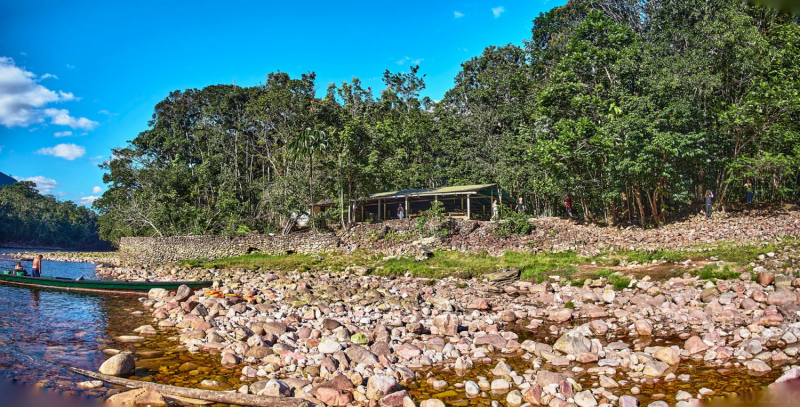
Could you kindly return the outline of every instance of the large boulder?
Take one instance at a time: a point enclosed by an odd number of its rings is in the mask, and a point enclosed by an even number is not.
[[[189,299],[193,294],[193,292],[191,288],[185,285],[180,285],[178,289],[174,298],[175,302],[183,302]]]
[[[555,342],[553,349],[566,354],[576,356],[582,353],[587,353],[591,352],[591,341],[576,330],[572,330],[567,332]]]
[[[358,346],[350,346],[345,352],[347,356],[350,360],[356,364],[362,364],[373,365],[379,363],[377,356],[364,347]]]
[[[366,395],[369,400],[379,400],[396,390],[398,386],[396,379],[392,377],[380,374],[371,376],[368,380],[366,392]]]
[[[103,374],[116,376],[132,374],[135,369],[135,362],[130,353],[120,353],[106,360],[99,368],[99,372]]]
[[[149,290],[148,295],[148,299],[155,300],[156,300],[167,297],[169,293],[166,289],[160,288],[153,288]]]
[[[460,322],[458,317],[449,313],[436,316],[433,320],[433,324],[439,331],[442,335],[452,336],[457,334]]]

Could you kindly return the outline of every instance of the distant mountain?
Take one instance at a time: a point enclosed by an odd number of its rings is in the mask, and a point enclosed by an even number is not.
[[[16,181],[15,179],[1,172],[0,173],[0,187],[7,185],[9,185],[15,183]]]

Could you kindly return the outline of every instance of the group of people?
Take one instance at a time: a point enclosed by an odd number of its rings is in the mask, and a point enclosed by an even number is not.
[[[31,277],[41,277],[41,271],[43,255],[39,255],[33,259],[32,263],[31,272]],[[20,260],[17,264],[14,268],[15,271],[26,271]]]

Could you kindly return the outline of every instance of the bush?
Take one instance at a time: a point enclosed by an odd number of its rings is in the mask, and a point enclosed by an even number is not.
[[[330,208],[321,212],[310,217],[310,222],[317,231],[329,231],[330,229],[329,224],[334,224],[337,222],[340,215],[337,208]]]
[[[575,307],[574,303],[572,301],[568,301],[568,302],[564,304],[564,308],[569,309],[574,309]]]
[[[449,233],[449,229],[446,224],[446,218],[444,215],[444,205],[438,201],[434,201],[429,209],[421,212],[417,220],[416,230],[419,235],[424,237],[428,237],[436,235],[446,235]]]
[[[499,205],[499,211],[500,221],[494,231],[495,236],[504,237],[514,235],[528,235],[534,230],[534,226],[530,222],[525,214],[510,209],[503,205]]]

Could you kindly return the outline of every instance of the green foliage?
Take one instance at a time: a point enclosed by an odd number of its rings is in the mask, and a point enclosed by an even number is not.
[[[416,231],[420,236],[427,237],[437,235],[447,235],[449,231],[444,214],[444,205],[438,201],[434,201],[429,209],[422,211],[417,219],[416,226]]]
[[[495,235],[502,237],[514,235],[524,236],[530,234],[535,229],[529,218],[526,214],[510,209],[504,205],[500,205],[499,210],[500,220],[494,231]]]
[[[572,301],[568,301],[568,302],[564,304],[564,308],[569,309],[574,309],[575,307],[574,303]]]
[[[375,192],[411,188],[498,182],[514,196],[523,197],[530,215],[564,215],[564,198],[568,193],[584,221],[636,223],[649,228],[687,214],[710,188],[719,203],[743,200],[745,179],[751,178],[757,201],[796,201],[800,190],[800,30],[795,17],[732,0],[697,0],[649,2],[574,0],[534,18],[531,35],[524,45],[491,46],[462,64],[451,88],[438,103],[422,96],[426,79],[416,65],[405,72],[383,72],[383,89],[364,88],[359,79],[329,86],[324,97],[317,97],[314,73],[294,78],[285,73],[270,73],[264,84],[252,87],[219,85],[173,92],[155,106],[152,122],[104,166],[108,188],[95,205],[101,215],[98,222],[101,237],[114,241],[123,236],[165,236],[195,234],[236,234],[241,224],[254,231],[281,231],[316,199],[337,201],[338,221],[347,227],[355,220],[355,212],[347,203]],[[499,227],[499,234],[520,234],[521,221]]]
[[[36,191],[34,182],[23,181],[0,187],[0,240],[6,244],[22,244],[40,247],[56,247],[60,248],[105,250],[110,248],[108,244],[99,240],[96,226],[97,216],[93,211],[69,201],[60,202],[52,195],[43,196]]]
[[[698,270],[693,271],[691,275],[699,276],[700,279],[707,280],[729,280],[736,279],[740,277],[741,273],[733,271],[727,266],[721,268],[714,265],[707,265],[702,268]]]
[[[607,279],[609,283],[611,283],[615,290],[620,291],[628,287],[631,281],[623,277],[621,273],[610,269],[602,269],[595,272],[595,278],[603,278]]]

